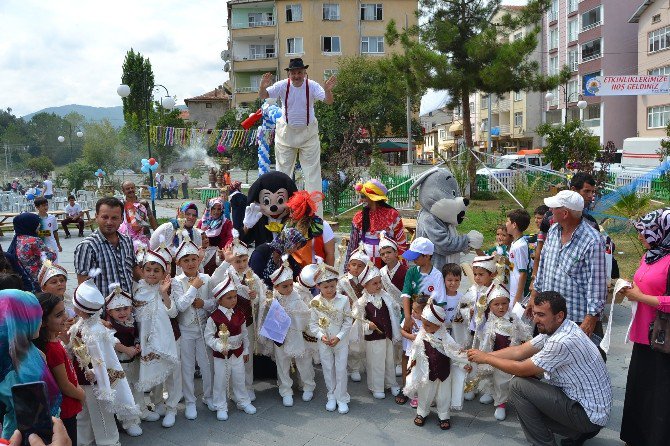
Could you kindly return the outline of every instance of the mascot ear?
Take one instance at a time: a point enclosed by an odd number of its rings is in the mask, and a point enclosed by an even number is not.
[[[411,186],[408,193],[412,193],[415,189],[419,187],[424,180],[430,175],[433,173],[438,171],[440,167],[434,167],[430,169],[429,169],[420,175]]]

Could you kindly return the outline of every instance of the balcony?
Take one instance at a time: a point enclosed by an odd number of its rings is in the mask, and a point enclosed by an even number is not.
[[[249,21],[232,23],[231,28],[235,30],[240,29],[257,28],[262,27],[266,27],[275,26],[276,24],[275,20],[267,20],[253,21]]]
[[[509,111],[510,109],[510,100],[506,99],[504,100],[500,100],[498,103],[498,107],[500,111]]]
[[[250,86],[248,87],[236,87],[235,89],[235,93],[241,93],[239,94],[250,93],[257,93],[259,89],[258,87],[254,86]]]
[[[499,136],[507,136],[511,135],[511,131],[510,126],[509,124],[503,124],[498,126],[499,132]]]
[[[601,19],[600,21],[598,21],[582,27],[581,32],[584,32],[597,27],[601,25],[602,23]]]
[[[267,71],[267,70],[274,71],[277,67],[277,59],[275,54],[271,57],[261,57],[249,58],[245,57],[241,58],[234,58],[235,62],[233,68],[235,72]]]

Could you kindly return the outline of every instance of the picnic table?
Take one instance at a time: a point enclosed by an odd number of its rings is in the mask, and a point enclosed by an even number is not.
[[[4,235],[3,231],[13,232],[13,218],[19,215],[21,213],[11,212],[0,212],[0,236]],[[85,227],[88,227],[92,230],[95,224],[95,220],[90,217],[91,209],[83,209],[82,212],[84,216]],[[49,210],[48,214],[56,216],[59,223],[61,223],[65,215],[66,214],[64,210]]]

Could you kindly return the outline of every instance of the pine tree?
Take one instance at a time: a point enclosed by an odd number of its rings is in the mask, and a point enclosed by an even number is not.
[[[135,137],[140,141],[146,138],[147,104],[151,105],[154,85],[154,77],[151,64],[148,58],[146,60],[138,51],[137,53],[131,48],[126,54],[122,68],[123,74],[122,73],[121,83],[130,86],[130,93],[128,97],[122,98],[124,119],[126,126]]]

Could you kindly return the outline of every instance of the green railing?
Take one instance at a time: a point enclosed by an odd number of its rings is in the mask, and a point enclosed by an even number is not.
[[[417,198],[417,191],[409,192],[412,182],[409,176],[384,175],[379,180],[390,190],[388,194],[388,203],[396,208],[413,208]],[[326,191],[326,197],[324,201],[324,211],[326,214],[341,213],[356,206],[360,200],[360,195],[354,190],[353,186],[341,194],[337,210],[333,212],[332,200]]]

